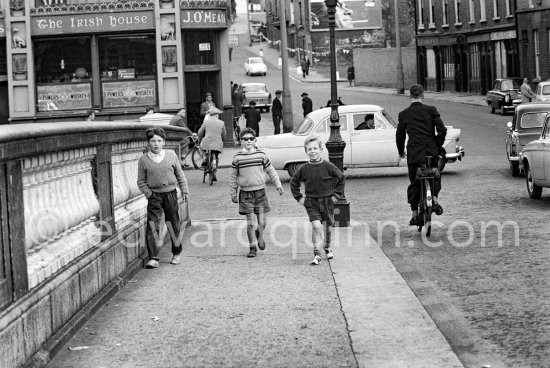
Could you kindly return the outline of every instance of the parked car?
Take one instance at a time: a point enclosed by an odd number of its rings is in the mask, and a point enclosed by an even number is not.
[[[519,159],[520,155],[526,144],[538,138],[540,134],[543,123],[546,116],[550,111],[550,103],[529,103],[520,105],[516,108],[512,122],[507,123],[508,129],[506,143],[506,150],[507,156],[513,176],[518,176],[523,170],[523,165]]]
[[[524,148],[521,157],[526,174],[526,178],[527,190],[530,198],[535,199],[540,199],[543,187],[550,187],[550,114],[546,114],[545,121],[539,138],[527,144]]]
[[[244,68],[247,75],[263,75],[265,76],[267,72],[267,67],[261,57],[249,57],[244,65]]]
[[[344,168],[360,168],[406,166],[406,159],[401,159],[398,153],[395,139],[397,125],[382,107],[375,105],[346,105],[338,107],[341,127],[339,132],[346,143],[344,151]],[[295,173],[298,167],[307,161],[303,145],[306,138],[314,134],[319,135],[325,144],[330,134],[330,118],[331,108],[322,108],[308,114],[300,124],[290,133],[258,137],[257,142],[258,147],[266,152],[275,169],[288,171],[291,176]],[[464,150],[458,143],[460,136],[460,129],[448,128],[444,146],[447,151],[447,162],[454,162],[461,159],[464,155]],[[323,149],[323,157],[328,160],[328,151]],[[371,121],[375,122],[373,130],[372,126]]]
[[[533,102],[550,102],[550,80],[540,82],[537,86],[535,93],[535,97]]]
[[[491,109],[491,113],[495,113],[495,109],[500,109],[503,116],[510,110],[514,110],[521,102],[521,96],[520,87],[522,83],[522,78],[499,78],[494,81],[493,85],[493,89],[488,92],[486,96],[486,102]]]
[[[272,98],[271,93],[268,92],[265,83],[244,83],[239,86],[242,97],[242,106],[244,110],[250,107],[250,103],[253,99],[256,103],[256,108],[260,110],[260,112],[264,110],[269,113],[272,103]]]

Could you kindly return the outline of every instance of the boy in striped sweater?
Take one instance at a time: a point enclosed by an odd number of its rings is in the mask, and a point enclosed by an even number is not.
[[[256,138],[256,134],[254,130],[250,128],[244,128],[240,135],[242,151],[235,155],[232,162],[230,181],[230,188],[231,198],[233,203],[239,203],[239,214],[246,215],[247,221],[247,233],[249,241],[249,252],[247,256],[248,258],[256,257],[258,247],[261,251],[265,249],[265,241],[263,235],[266,224],[266,215],[270,210],[268,200],[265,191],[266,181],[265,172],[274,183],[280,195],[284,193],[280,180],[275,170],[264,152],[255,148]],[[240,187],[239,195],[236,194]]]

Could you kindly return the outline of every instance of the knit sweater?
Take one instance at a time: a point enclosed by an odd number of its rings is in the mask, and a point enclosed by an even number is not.
[[[324,197],[333,196],[340,198],[344,196],[345,179],[344,174],[332,163],[328,161],[322,160],[318,162],[307,162],[298,169],[290,181],[291,191],[294,198],[299,201],[302,197],[300,190],[300,185],[303,181],[305,185],[305,197]]]
[[[265,153],[260,150],[256,150],[249,152],[243,150],[234,156],[231,167],[230,186],[230,192],[232,196],[237,194],[238,186],[243,191],[252,191],[262,189],[266,187],[266,179],[265,172],[269,177],[274,183],[277,188],[282,188],[280,180],[276,172]]]
[[[138,178],[137,183],[139,188],[144,194],[147,199],[152,195],[152,192],[163,193],[169,192],[175,189],[178,185],[183,195],[189,195],[188,185],[184,174],[181,168],[179,160],[174,151],[170,150],[165,150],[165,157],[161,162],[157,163],[151,160],[147,154],[142,155],[138,163]]]

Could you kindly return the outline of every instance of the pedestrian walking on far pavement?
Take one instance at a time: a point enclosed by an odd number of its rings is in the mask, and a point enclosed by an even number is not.
[[[311,66],[311,61],[310,63],[309,57],[306,57],[306,76],[310,75],[309,74],[309,70]]]
[[[281,99],[282,91],[278,89],[275,93],[275,97],[272,102],[272,108],[271,106],[272,114],[272,118],[274,126],[274,134],[280,134],[281,129],[280,128],[282,116],[282,111],[283,109]]]
[[[171,241],[172,258],[171,264],[179,264],[181,260],[182,244],[179,236],[181,223],[180,224],[178,197],[176,188],[179,187],[184,201],[186,201],[189,194],[187,182],[178,158],[173,150],[164,150],[166,134],[162,128],[151,128],[146,131],[146,137],[148,144],[148,151],[142,155],[138,163],[138,176],[137,183],[138,187],[148,200],[147,210],[146,241],[149,261],[145,267],[150,268],[159,268],[159,253],[158,248],[163,244],[156,244],[159,239],[160,222],[163,212]]]
[[[242,150],[234,156],[231,167],[230,182],[230,190],[231,198],[233,203],[239,203],[239,214],[246,215],[247,221],[247,234],[249,242],[249,252],[247,257],[252,258],[257,256],[257,248],[264,251],[265,245],[264,232],[267,214],[270,210],[268,199],[265,192],[266,182],[266,173],[274,184],[281,196],[284,192],[280,180],[276,172],[265,153],[255,147],[256,143],[256,135],[254,130],[250,128],[244,128],[240,135]]]
[[[239,119],[242,114],[242,94],[241,92],[238,84],[234,84],[231,97],[232,97],[232,104],[234,107],[234,117],[237,121]]]
[[[313,108],[313,104],[311,99],[309,98],[307,93],[305,92],[301,94],[302,99],[303,115],[304,117],[311,112],[312,112]]]
[[[309,67],[307,62],[305,58],[302,58],[302,60],[300,64],[301,66],[303,77],[304,79],[308,75]]]
[[[355,86],[355,71],[353,61],[352,64],[348,67],[347,72],[347,78],[349,82],[349,86]]]
[[[532,99],[536,97],[535,93],[534,93],[529,84],[529,79],[524,77],[523,82],[523,83],[520,88],[521,93],[522,97],[522,103],[527,103],[532,101]]]
[[[334,205],[335,201],[344,198],[345,179],[344,175],[333,163],[323,160],[321,154],[323,149],[321,139],[316,136],[311,136],[305,140],[304,147],[309,160],[298,169],[291,179],[290,184],[293,197],[305,208],[313,228],[312,239],[314,250],[314,258],[311,262],[311,265],[317,265],[321,263],[321,255],[320,251],[322,246],[328,259],[333,259],[333,254],[331,244],[332,228],[334,225]],[[299,187],[304,181],[305,195],[302,195]]]
[[[254,101],[250,101],[250,108],[245,111],[246,127],[248,128],[252,128],[256,132],[256,136],[259,136],[260,132],[259,131],[259,123],[261,120],[261,115],[259,111],[255,108],[256,104],[256,102]]]

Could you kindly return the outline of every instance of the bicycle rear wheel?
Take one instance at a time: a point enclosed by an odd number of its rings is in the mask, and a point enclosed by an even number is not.
[[[195,146],[192,153],[191,158],[195,169],[200,169],[204,170],[205,168],[203,165],[203,161],[204,163],[206,159],[206,155],[205,153],[200,147],[196,146]]]
[[[217,165],[217,161],[215,155],[212,155],[210,162],[209,169],[209,175],[210,185],[213,185],[213,182],[218,180],[216,179]]]
[[[431,223],[432,207],[430,206],[431,207],[426,207],[424,214],[424,220],[426,236],[430,236],[431,232]]]

